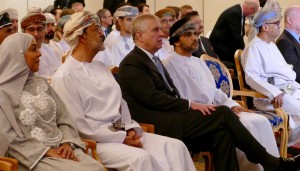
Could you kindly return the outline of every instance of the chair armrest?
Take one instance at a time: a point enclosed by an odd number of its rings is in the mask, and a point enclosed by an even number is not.
[[[241,90],[243,91],[237,90],[233,90],[233,96],[243,96],[257,98],[266,98],[268,97],[258,92],[251,90]]]
[[[143,123],[139,123],[139,124],[142,128],[144,131],[144,132],[153,133],[154,133],[155,130],[154,125],[150,124]]]
[[[13,158],[5,157],[0,157],[0,161],[4,161],[10,163],[12,166],[12,171],[18,171],[18,160]]]
[[[91,150],[91,154],[94,159],[100,162],[101,162],[99,157],[97,153],[97,146],[96,142],[92,140],[82,139],[81,140],[86,144],[86,148],[85,153],[88,154],[89,150]]]

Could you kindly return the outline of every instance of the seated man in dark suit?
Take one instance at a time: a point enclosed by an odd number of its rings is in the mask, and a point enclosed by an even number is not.
[[[208,38],[204,37],[205,36],[200,36],[203,32],[203,23],[197,11],[193,11],[188,13],[183,17],[193,22],[196,28],[196,32],[195,32],[198,39],[199,46],[197,51],[193,52],[193,56],[197,57],[201,57],[202,54],[208,54],[208,55],[213,57],[218,58],[217,54],[215,53],[211,44]]]
[[[208,150],[212,152],[214,157],[215,170],[237,171],[239,170],[235,148],[237,147],[245,153],[249,161],[261,164],[265,170],[271,171],[279,169],[292,171],[299,168],[300,158],[298,157],[291,159],[276,158],[268,153],[264,147],[259,144],[256,140],[241,123],[238,118],[228,107],[222,106],[207,105],[194,102],[190,100],[181,98],[168,73],[162,65],[160,61],[154,54],[161,48],[163,35],[159,18],[153,15],[145,14],[136,17],[132,22],[132,36],[136,46],[124,59],[120,64],[119,81],[124,98],[127,102],[133,118],[140,122],[150,123],[155,125],[156,133],[182,140],[186,144],[190,151]],[[188,24],[181,27],[173,26],[176,31],[172,31],[171,37],[171,41],[175,41],[189,29]]]
[[[300,20],[300,6],[291,6],[285,10],[284,17],[285,25],[285,29],[277,40],[276,43],[280,51],[285,59],[287,63],[293,65],[293,69],[296,73],[296,80],[299,84],[300,82],[300,39],[299,41],[300,28],[299,24]]]

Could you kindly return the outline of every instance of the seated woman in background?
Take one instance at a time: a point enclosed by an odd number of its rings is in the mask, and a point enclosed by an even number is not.
[[[77,131],[64,105],[52,88],[48,84],[46,80],[42,78],[35,77],[34,72],[38,72],[41,53],[37,48],[36,41],[31,35],[22,33],[16,33],[6,38],[1,45],[0,50],[1,61],[0,62],[0,102],[0,156],[6,156],[16,158],[19,162],[19,170],[66,170],[79,171],[84,170],[95,171],[104,170],[102,165],[87,155],[83,153],[82,149],[85,149],[85,145],[80,139]]]

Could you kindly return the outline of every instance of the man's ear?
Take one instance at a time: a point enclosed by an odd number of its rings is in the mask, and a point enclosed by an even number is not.
[[[80,35],[78,41],[79,39],[79,42],[85,43],[86,37],[86,35],[84,34],[82,35]]]
[[[140,31],[136,31],[135,37],[137,41],[138,40],[143,41],[143,35]]]
[[[179,40],[175,42],[174,45],[175,47],[179,47],[180,45]]]

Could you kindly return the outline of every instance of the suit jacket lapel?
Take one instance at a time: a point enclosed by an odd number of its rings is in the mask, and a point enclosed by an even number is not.
[[[137,52],[139,56],[145,59],[143,60],[147,63],[145,64],[151,68],[151,69],[159,74],[161,78],[161,81],[164,82],[164,80],[162,76],[153,62],[146,53],[139,48],[135,46],[134,50],[133,51]],[[178,90],[177,89],[173,83],[173,82],[170,76],[164,66],[162,64],[164,72],[167,80],[170,85],[173,89],[175,89],[176,92],[175,93],[179,96]],[[167,85],[166,87],[169,91],[174,93],[173,90],[169,90],[169,89]]]

